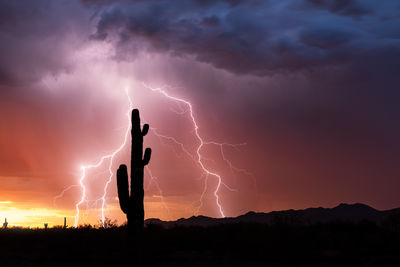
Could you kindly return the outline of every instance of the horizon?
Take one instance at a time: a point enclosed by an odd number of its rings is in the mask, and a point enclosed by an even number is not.
[[[201,214],[178,218],[174,220],[162,220],[159,218],[150,217],[145,219],[145,223],[150,220],[159,220],[163,222],[176,222],[180,220],[187,220],[193,218],[204,217],[214,219],[228,219],[237,218],[241,216],[244,216],[250,213],[267,214],[276,212],[297,211],[305,211],[311,209],[321,209],[319,208],[330,210],[337,208],[341,206],[356,206],[360,205],[369,207],[379,212],[383,212],[395,210],[400,209],[399,207],[388,209],[381,210],[369,205],[362,203],[357,202],[355,203],[341,203],[330,207],[314,206],[309,207],[300,209],[289,209],[279,210],[261,211],[257,212],[257,211],[250,210],[236,216],[230,217],[222,217],[222,218],[206,216]],[[63,220],[61,224],[50,224],[47,222],[37,223],[32,225],[25,221],[23,225],[17,224],[12,224],[7,218],[8,228],[41,229],[45,229],[44,223],[48,224],[49,228],[63,228],[63,221],[65,217],[59,217]],[[103,228],[101,219],[99,219],[96,224],[90,223],[81,224],[76,227],[72,225],[68,225],[68,219],[67,222],[67,228],[70,229],[72,228],[87,227],[89,226],[93,228]],[[122,226],[126,224],[126,220],[122,222],[117,220],[106,217],[106,222],[108,219],[110,223],[118,227]],[[70,216],[69,220],[74,221],[75,216]]]

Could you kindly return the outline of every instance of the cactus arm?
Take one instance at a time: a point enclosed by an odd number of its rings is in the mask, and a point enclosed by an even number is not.
[[[151,156],[151,150],[150,148],[146,148],[144,155],[144,157],[142,161],[143,165],[144,166],[145,166],[149,163]]]
[[[147,134],[149,129],[149,125],[148,124],[144,124],[142,131],[142,135],[143,137]]]
[[[126,214],[128,213],[129,201],[128,177],[127,169],[126,165],[120,165],[119,169],[117,171],[117,181],[118,195],[120,206],[122,211]]]

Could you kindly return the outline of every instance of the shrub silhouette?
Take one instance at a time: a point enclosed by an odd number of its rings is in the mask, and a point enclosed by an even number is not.
[[[106,217],[105,217],[103,222],[103,220],[99,220],[99,225],[98,223],[97,228],[114,228],[118,227],[118,222],[117,220],[113,220],[110,218]]]
[[[134,236],[139,237],[143,231],[144,223],[144,208],[143,204],[144,194],[143,184],[144,168],[150,161],[151,153],[151,149],[147,147],[143,155],[143,138],[147,133],[149,129],[149,124],[144,124],[143,129],[141,129],[140,118],[138,109],[134,109],[132,112],[132,126],[131,133],[132,137],[131,160],[131,189],[129,195],[127,166],[122,163],[117,171],[117,180],[118,194],[121,210],[127,215],[128,227],[128,232],[130,237]]]

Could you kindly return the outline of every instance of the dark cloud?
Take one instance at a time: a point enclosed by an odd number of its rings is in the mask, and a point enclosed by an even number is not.
[[[312,47],[318,48],[322,50],[332,50],[339,47],[343,46],[351,40],[353,36],[351,32],[341,31],[333,28],[328,28],[324,29],[320,27],[316,27],[315,29],[308,29],[301,32],[299,40],[305,44]]]
[[[208,17],[205,17],[202,21],[202,25],[210,27],[215,27],[219,26],[220,21],[218,17],[216,16],[212,16]]]
[[[72,1],[58,1],[40,0],[35,2],[29,1],[0,1],[0,50],[2,51],[0,55],[0,88],[27,84],[34,82],[41,78],[47,74],[53,74],[63,70],[67,70],[70,66],[69,52],[74,50],[78,45],[76,41],[79,35],[83,34],[82,30],[88,27],[87,23],[88,18],[84,15],[86,11],[80,8],[79,3]]]
[[[168,1],[119,1],[114,3],[108,2],[100,14],[100,18],[94,38],[104,40],[115,41],[121,54],[134,53],[144,50],[170,53],[180,56],[192,56],[198,61],[210,63],[216,67],[240,74],[266,75],[279,71],[294,71],[305,70],[339,64],[345,64],[376,49],[386,49],[389,42],[400,42],[398,38],[400,30],[389,25],[397,25],[400,21],[400,16],[391,14],[396,1],[390,1],[382,6],[370,2],[348,1],[310,0],[304,2],[288,1],[282,2],[260,1],[175,1],[173,5]],[[391,28],[390,32],[386,31],[385,38],[381,33],[384,28]]]
[[[362,1],[352,0],[307,0],[310,4],[317,8],[329,10],[330,12],[335,13],[342,15],[349,16],[353,16],[357,17],[368,14],[372,13],[373,10],[369,7],[365,5]]]

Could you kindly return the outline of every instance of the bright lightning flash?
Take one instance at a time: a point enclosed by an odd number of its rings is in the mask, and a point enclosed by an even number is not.
[[[210,176],[217,178],[217,185],[213,192],[218,210],[221,217],[225,217],[224,209],[220,201],[219,193],[221,185],[232,191],[239,191],[230,187],[223,182],[221,175],[208,169],[203,161],[210,160],[203,156],[201,152],[205,145],[214,145],[219,146],[222,159],[228,164],[232,171],[241,172],[246,175],[253,176],[252,174],[244,169],[236,168],[226,157],[224,153],[223,146],[229,146],[235,148],[246,144],[240,144],[220,143],[212,141],[205,141],[199,132],[199,127],[194,115],[192,104],[187,100],[173,96],[168,93],[162,88],[153,88],[143,83],[144,87],[152,91],[160,94],[168,99],[186,106],[187,110],[183,110],[175,113],[182,115],[188,112],[193,126],[193,131],[199,144],[198,144],[195,155],[190,153],[181,142],[170,136],[163,135],[157,132],[156,128],[150,128],[154,135],[160,138],[171,141],[180,147],[182,151],[198,165],[202,172],[202,177],[205,177],[205,181],[203,191],[200,197],[196,213],[198,213],[203,204],[203,198],[207,190],[207,181]],[[82,194],[80,200],[75,204],[76,211],[74,227],[77,227],[80,213],[80,205],[89,201],[86,195],[87,190],[84,182],[87,176],[87,170],[97,168],[107,161],[108,163],[108,171],[109,175],[106,183],[104,187],[102,197],[95,201],[101,201],[101,217],[102,225],[104,228],[105,216],[106,196],[108,187],[112,180],[113,174],[112,169],[114,158],[126,145],[129,136],[130,124],[130,113],[133,107],[132,101],[126,87],[125,92],[128,98],[129,104],[129,108],[127,114],[128,120],[128,124],[122,144],[115,150],[111,153],[103,156],[94,164],[81,166],[82,173],[79,181],[79,185],[72,185],[63,190],[61,193],[54,198],[54,202],[59,198],[63,196],[65,192],[74,187],[81,186]],[[163,206],[169,211],[164,199],[161,189],[157,181],[157,177],[153,175],[150,169],[147,166],[146,169],[151,179],[149,184],[154,183],[158,189]]]
[[[153,131],[158,137],[162,137],[171,140],[180,146],[183,151],[196,161],[196,162],[201,169],[205,178],[205,183],[204,188],[199,200],[200,204],[197,209],[197,213],[203,204],[202,200],[207,189],[207,185],[208,177],[211,176],[215,177],[217,180],[217,185],[213,193],[215,198],[219,213],[221,217],[225,217],[224,209],[220,201],[220,197],[219,192],[221,185],[226,187],[229,191],[237,191],[236,189],[232,189],[223,182],[221,175],[217,173],[212,171],[205,166],[204,162],[205,158],[202,154],[201,151],[204,146],[209,144],[216,145],[220,146],[222,157],[225,162],[227,162],[230,167],[238,171],[246,171],[238,168],[235,168],[231,162],[227,160],[223,151],[223,146],[228,145],[234,147],[239,145],[226,143],[208,142],[204,141],[203,137],[199,134],[199,127],[195,118],[193,109],[192,104],[188,101],[184,99],[173,96],[168,93],[162,88],[154,88],[147,85],[143,84],[144,87],[154,92],[157,92],[172,101],[183,104],[188,108],[188,112],[194,129],[193,130],[197,140],[198,140],[199,144],[196,150],[196,156],[191,155],[184,147],[182,143],[178,142],[175,138],[171,137],[164,136],[159,134],[153,130]],[[185,114],[185,110],[178,113],[181,114]]]
[[[106,196],[108,187],[112,180],[113,175],[112,168],[114,158],[125,146],[127,142],[129,134],[130,124],[130,113],[133,107],[133,104],[128,92],[128,88],[126,87],[125,92],[128,98],[129,104],[129,108],[127,113],[128,121],[128,126],[126,130],[125,135],[123,142],[115,151],[110,154],[102,156],[99,161],[95,164],[91,165],[85,165],[81,166],[82,174],[79,183],[82,189],[82,193],[80,201],[76,205],[76,211],[74,227],[77,227],[80,213],[79,206],[86,201],[86,188],[84,184],[84,181],[86,177],[86,171],[89,169],[96,168],[103,164],[103,162],[107,160],[109,161],[108,166],[108,170],[109,174],[108,179],[104,187],[103,194],[101,198],[100,198],[102,203],[101,208],[101,219],[102,225],[104,228],[105,217],[104,210],[106,203]]]

